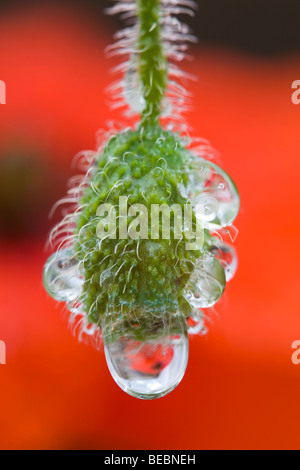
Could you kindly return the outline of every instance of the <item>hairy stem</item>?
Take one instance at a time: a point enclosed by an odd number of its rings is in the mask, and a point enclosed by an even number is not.
[[[142,125],[152,125],[158,122],[161,111],[161,106],[167,84],[167,76],[168,72],[167,61],[162,42],[160,18],[160,6],[161,0],[137,0],[139,23],[139,36],[138,40],[139,54],[139,76],[142,84],[145,103],[145,108],[142,114]]]

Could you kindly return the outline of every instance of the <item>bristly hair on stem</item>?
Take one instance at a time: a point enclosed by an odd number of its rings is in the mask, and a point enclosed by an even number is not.
[[[145,103],[145,107],[142,113],[142,125],[153,124],[158,120],[161,113],[161,105],[166,91],[168,76],[167,58],[165,54],[162,39],[160,16],[160,0],[138,0],[137,5],[138,9],[139,27],[138,37],[139,57],[139,76],[142,84],[143,96]]]
[[[181,14],[193,16],[197,5],[193,0],[127,0],[122,1],[112,0],[117,3],[107,11],[111,14],[121,14],[121,18],[129,23],[127,27],[116,34],[117,42],[108,49],[111,56],[119,54],[126,57],[126,61],[116,69],[124,73],[124,80],[118,81],[111,86],[111,90],[117,99],[113,107],[121,107],[129,105],[134,114],[138,113],[141,117],[141,127],[154,126],[159,123],[160,117],[172,116],[172,120],[181,120],[181,113],[187,109],[186,101],[189,94],[179,82],[182,78],[192,78],[180,69],[174,62],[183,60],[186,56],[186,51],[190,43],[196,42],[196,38],[192,35],[188,26],[180,22],[176,16]]]

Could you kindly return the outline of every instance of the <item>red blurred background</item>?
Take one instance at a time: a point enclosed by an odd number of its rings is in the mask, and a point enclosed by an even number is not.
[[[118,388],[109,374],[103,354],[77,342],[72,336],[57,304],[48,297],[42,286],[42,268],[48,254],[44,249],[47,233],[53,223],[46,218],[53,203],[64,195],[73,157],[79,150],[95,148],[95,132],[111,119],[119,119],[121,115],[108,109],[105,89],[113,79],[108,69],[114,64],[104,58],[104,48],[111,40],[114,24],[101,18],[101,27],[88,9],[50,4],[24,4],[2,11],[0,18],[0,79],[6,82],[8,103],[0,107],[0,337],[7,345],[7,364],[0,367],[0,449],[181,449],[300,448],[300,367],[291,363],[291,342],[300,338],[299,263],[299,243],[300,107],[291,103],[291,83],[300,77],[300,54],[295,51],[266,56],[250,54],[233,48],[203,43],[192,51],[195,61],[185,64],[186,70],[198,76],[198,82],[189,85],[194,95],[194,110],[186,118],[194,134],[209,139],[222,155],[222,165],[236,181],[241,194],[241,211],[236,223],[240,232],[235,244],[239,255],[239,269],[217,309],[219,315],[212,319],[207,336],[191,339],[188,369],[182,383],[171,395],[153,402],[145,402],[129,397]]]

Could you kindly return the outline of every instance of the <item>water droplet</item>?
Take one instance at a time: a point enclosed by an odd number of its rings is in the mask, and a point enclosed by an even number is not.
[[[203,317],[203,313],[202,311],[198,309],[194,309],[187,319],[188,333],[190,335],[194,335],[198,334],[205,335],[207,331],[206,327],[204,325]]]
[[[45,265],[43,275],[43,280],[44,286],[49,295],[59,301],[73,301],[80,295],[83,283],[83,279],[80,275],[78,265],[78,260],[75,258],[70,250],[61,250],[50,256]]]
[[[148,311],[147,328],[145,328],[145,322],[146,316],[139,322],[138,314],[134,322],[128,319],[128,315],[123,315],[122,320],[113,315],[114,320],[107,315],[102,326],[104,343],[104,347],[107,364],[112,376],[120,388],[128,394],[141,399],[155,399],[164,396],[172,391],[180,382],[184,375],[188,359],[188,339],[185,318],[178,314],[173,314],[171,318],[158,318],[156,311],[154,317]],[[122,330],[121,335],[115,333]]]
[[[203,226],[205,223],[203,224],[203,222],[213,222],[216,218],[217,216],[218,206],[218,202],[215,198],[210,196],[204,193],[199,195],[195,208],[195,214],[197,219],[201,221]]]
[[[210,247],[210,252],[219,260],[223,267],[225,272],[227,282],[231,280],[234,276],[237,270],[238,264],[238,260],[236,252],[233,247],[218,240],[215,240],[211,248]]]
[[[184,297],[194,308],[205,308],[213,306],[221,297],[224,291],[226,283],[225,273],[223,267],[219,261],[210,255],[204,255],[197,260],[195,268],[191,275],[189,280],[186,285],[184,291]]]
[[[187,191],[195,212],[197,219],[201,222],[203,227],[211,229],[217,229],[232,224],[238,213],[240,204],[238,192],[234,183],[228,174],[222,169],[215,164],[202,158],[195,158],[192,163],[191,167],[188,171],[189,179],[187,186]]]

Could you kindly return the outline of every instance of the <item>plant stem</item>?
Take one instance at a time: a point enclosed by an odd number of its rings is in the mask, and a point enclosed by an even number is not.
[[[145,103],[145,108],[142,114],[142,118],[141,122],[143,126],[152,125],[158,122],[161,111],[161,106],[167,85],[168,65],[162,42],[160,16],[160,8],[161,0],[137,0],[139,23],[139,36],[138,40],[139,54],[139,77],[142,84]]]

